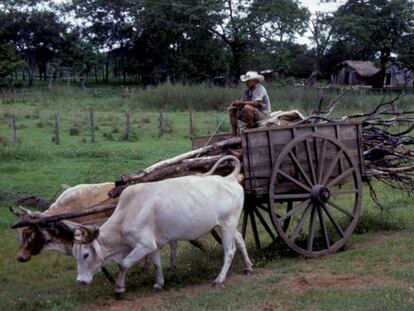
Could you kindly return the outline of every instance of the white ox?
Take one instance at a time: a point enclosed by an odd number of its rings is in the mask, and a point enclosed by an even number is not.
[[[73,249],[73,253],[77,261],[77,283],[82,284],[90,284],[94,276],[107,260],[112,260],[119,264],[120,270],[116,283],[115,293],[121,293],[125,291],[125,279],[127,271],[136,263],[145,256],[149,255],[157,270],[154,288],[158,289],[162,288],[164,282],[161,265],[160,248],[171,241],[184,240],[195,240],[208,233],[215,227],[219,226],[221,230],[224,255],[224,263],[220,272],[214,282],[215,286],[224,282],[235,252],[236,246],[240,251],[244,264],[245,273],[249,274],[252,270],[252,264],[248,256],[243,238],[237,230],[237,226],[244,202],[244,192],[242,187],[236,179],[240,171],[240,163],[238,159],[232,156],[227,156],[220,159],[209,173],[199,176],[190,176],[175,178],[157,182],[133,185],[127,188],[121,195],[117,208],[109,219],[100,229],[80,225],[75,231],[75,241]],[[237,163],[233,172],[226,177],[218,176],[210,176],[222,161],[231,159]]]
[[[54,228],[34,226],[23,227],[18,229],[20,242],[19,251],[16,259],[21,262],[26,262],[30,260],[33,255],[37,255],[43,251],[56,251],[64,255],[72,256],[73,244],[73,233],[71,229],[78,223],[103,224],[111,215],[113,211],[107,211],[96,214],[75,218],[70,221],[62,221],[52,226]],[[111,198],[107,195],[116,185],[112,182],[95,184],[82,184],[72,187],[66,189],[46,211],[42,213],[36,212],[31,212],[27,210],[14,211],[16,215],[26,218],[41,217],[56,215],[69,212],[81,211],[97,205],[110,205],[118,203],[118,198]],[[170,264],[170,269],[174,269],[176,265],[176,241],[171,241],[170,245],[171,249]],[[191,241],[197,248],[202,248],[197,242]],[[144,268],[150,263],[145,261]]]

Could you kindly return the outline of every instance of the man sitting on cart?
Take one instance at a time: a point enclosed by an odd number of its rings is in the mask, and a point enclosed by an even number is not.
[[[233,101],[229,109],[230,119],[233,134],[237,136],[238,120],[240,120],[245,123],[247,128],[253,128],[257,122],[266,118],[271,110],[269,98],[265,87],[259,83],[264,80],[264,76],[253,71],[249,71],[244,75],[240,76],[241,81],[246,83],[247,87],[243,94],[241,100]]]

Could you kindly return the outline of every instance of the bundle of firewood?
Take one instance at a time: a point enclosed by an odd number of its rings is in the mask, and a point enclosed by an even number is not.
[[[157,163],[143,170],[130,175],[122,176],[120,180],[116,181],[116,187],[109,193],[111,197],[116,197],[128,186],[132,184],[157,181],[169,178],[203,173],[210,169],[218,159],[225,155],[231,154],[241,159],[241,137],[233,137],[222,141],[207,145],[197,149]],[[233,167],[230,161],[225,161],[217,169],[217,174],[227,174]]]
[[[367,173],[387,184],[398,189],[408,191],[414,190],[414,139],[413,135],[414,125],[414,111],[397,111],[398,107],[398,102],[402,95],[400,95],[387,102],[382,101],[372,112],[348,117],[354,119],[356,118],[362,120],[362,127],[364,150],[364,157]]]

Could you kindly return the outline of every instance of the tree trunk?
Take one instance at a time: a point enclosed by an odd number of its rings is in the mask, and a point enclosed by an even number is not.
[[[109,62],[108,60],[105,64],[105,82],[108,83],[109,77]]]
[[[94,70],[95,80],[97,84],[98,82],[98,77],[97,68],[98,67],[94,66]]]
[[[234,82],[238,81],[242,72],[242,66],[241,62],[242,58],[242,47],[238,44],[233,44],[232,46],[231,44],[231,49],[233,58],[232,65],[232,71],[234,75]]]

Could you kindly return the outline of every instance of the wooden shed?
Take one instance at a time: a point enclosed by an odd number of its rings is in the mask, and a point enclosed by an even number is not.
[[[331,83],[338,85],[371,85],[371,78],[380,71],[372,62],[366,61],[361,61],[347,60],[342,62],[336,66],[334,71],[331,75]]]
[[[399,86],[414,86],[414,71],[410,69],[406,68],[400,64],[395,62],[393,62],[388,65],[385,71],[384,84],[386,86],[392,86],[390,87]]]

